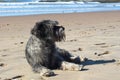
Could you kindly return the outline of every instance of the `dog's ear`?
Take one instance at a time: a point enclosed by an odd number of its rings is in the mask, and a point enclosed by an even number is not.
[[[39,37],[43,38],[47,38],[51,37],[51,36],[53,33],[53,27],[59,24],[58,21],[46,20],[44,20],[40,22],[36,22],[35,26],[34,27],[31,31],[31,34],[36,36]]]
[[[60,23],[58,21],[54,21],[54,26],[58,25]]]
[[[31,30],[31,34],[36,35],[37,35],[38,23],[38,21]]]
[[[50,26],[49,28],[48,25],[44,22],[36,22],[35,26],[34,27],[31,31],[31,35],[32,34],[38,37],[44,38],[48,36],[50,31],[49,32],[50,28],[49,30]]]
[[[32,30],[31,29],[31,34],[35,35],[36,36],[41,36],[45,30],[43,24],[40,22],[36,22],[36,23]]]

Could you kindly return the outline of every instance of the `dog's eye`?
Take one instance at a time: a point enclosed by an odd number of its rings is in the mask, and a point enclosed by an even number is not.
[[[54,26],[53,29],[54,30],[60,29],[59,28],[58,26]]]

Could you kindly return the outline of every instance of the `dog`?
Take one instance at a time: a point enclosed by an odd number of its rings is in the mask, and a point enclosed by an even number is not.
[[[26,47],[25,52],[26,58],[28,62],[32,68],[33,71],[40,74],[42,76],[53,76],[56,74],[51,70],[55,69],[68,70],[72,70],[77,71],[81,70],[82,66],[80,64],[82,60],[81,60],[79,56],[74,56],[70,53],[67,51],[63,49],[58,48],[55,43],[56,42],[64,41],[66,37],[65,32],[65,28],[62,26],[57,25],[59,24],[58,21],[48,20],[42,20],[44,21],[36,22],[36,23],[34,27],[32,28],[31,32],[31,36],[28,41]]]

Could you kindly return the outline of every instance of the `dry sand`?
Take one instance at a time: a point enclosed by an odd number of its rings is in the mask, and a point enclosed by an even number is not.
[[[64,14],[57,14],[43,15],[29,16],[9,17],[0,17],[0,80],[120,80],[120,11],[114,11],[110,12],[104,12],[84,13]],[[39,74],[37,74],[33,73],[25,58],[25,54],[24,52],[25,46],[27,41],[30,36],[30,31],[31,29],[37,21],[43,20],[44,19],[49,19],[56,20],[60,22],[60,25],[63,25],[66,29],[66,35],[67,37],[65,42],[63,42],[57,43],[58,46],[67,50],[72,53],[72,54],[81,56],[86,57],[89,59],[86,63],[82,63],[85,65],[82,71],[68,71],[54,70],[56,74],[57,75],[52,77],[46,78],[47,77],[40,78]]]

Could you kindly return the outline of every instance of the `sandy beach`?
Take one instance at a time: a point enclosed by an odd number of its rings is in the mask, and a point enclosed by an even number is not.
[[[81,13],[63,14],[59,14],[39,15],[28,16],[8,17],[0,17],[0,80],[120,80],[120,11],[113,11],[109,12],[103,12]],[[65,49],[72,53],[72,54],[77,55],[88,58],[87,62],[83,63],[84,67],[82,71],[67,71],[55,70],[53,71],[57,74],[55,76],[51,77],[43,77],[41,78],[39,74],[37,74],[33,73],[31,68],[27,62],[25,56],[25,46],[30,36],[30,31],[33,26],[34,26],[35,22],[40,21],[45,19],[49,19],[58,21],[60,25],[64,26],[66,30],[66,41],[64,42],[60,42],[56,43],[58,47]]]

